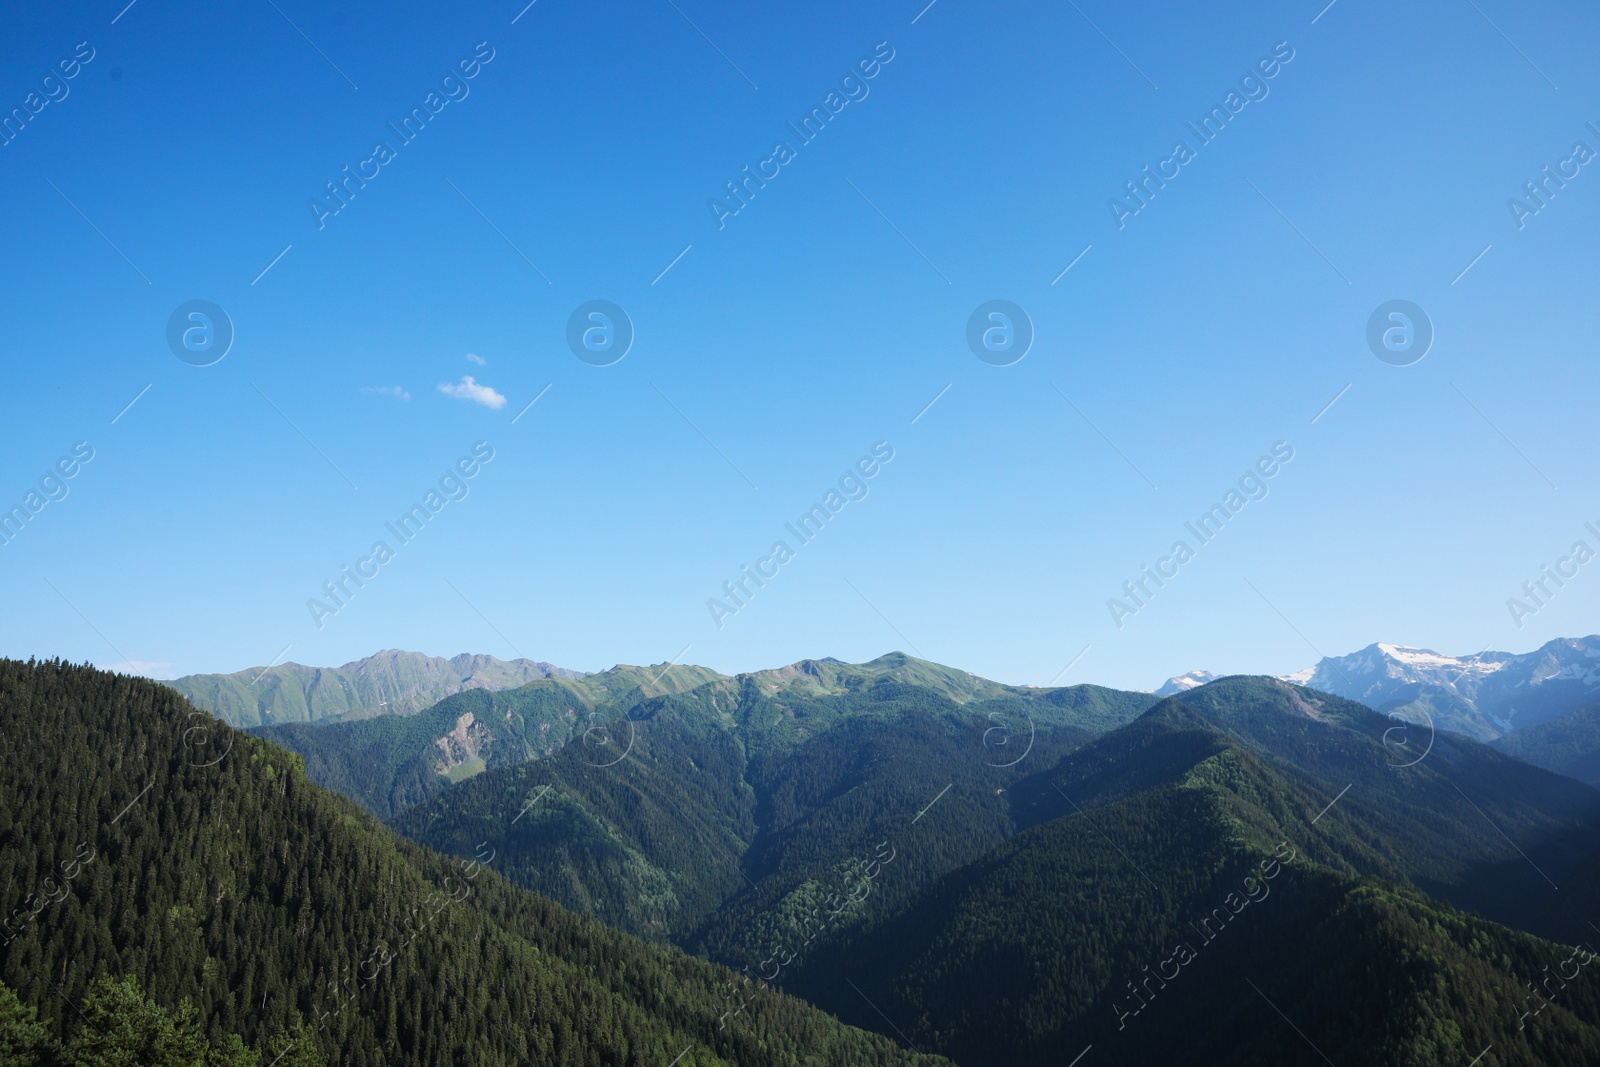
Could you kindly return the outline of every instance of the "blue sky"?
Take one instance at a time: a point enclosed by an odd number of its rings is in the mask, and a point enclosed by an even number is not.
[[[119,1],[14,11],[0,71],[0,108],[40,108],[0,151],[9,250],[0,291],[7,387],[0,400],[0,504],[15,505],[81,440],[95,451],[0,551],[11,607],[0,620],[0,654],[143,664],[156,675],[240,669],[283,658],[330,666],[388,647],[533,657],[580,669],[678,658],[733,672],[826,655],[855,660],[899,648],[1005,681],[1150,687],[1183,670],[1283,672],[1381,639],[1461,654],[1592,632],[1600,564],[1584,568],[1518,626],[1506,603],[1600,521],[1591,443],[1600,168],[1584,165],[1520,227],[1507,202],[1583,142],[1600,151],[1596,13],[1575,3],[1255,4],[1209,9],[1096,2],[734,6],[682,0],[619,4],[318,5],[270,0],[227,6]],[[1398,298],[1420,305],[1436,331],[1430,352],[1409,367],[1379,361],[1364,339],[1373,309]],[[636,334],[625,359],[594,367],[567,348],[567,317],[596,298],[622,307]],[[1020,362],[994,367],[967,348],[967,318],[995,298],[1024,308],[1036,338]],[[191,299],[222,307],[236,336],[220,362],[194,367],[167,347],[168,316]],[[882,440],[895,454],[807,545],[784,530]],[[494,455],[407,545],[385,531],[481,440]],[[1280,441],[1294,453],[1207,545],[1185,530]],[[1182,139],[1194,155],[1120,230],[1108,201]],[[707,603],[781,539],[795,554],[719,628]],[[309,202],[384,140],[393,156],[322,228]],[[794,154],[736,215],[718,219],[708,202],[785,140]],[[808,145],[788,129],[876,52],[889,55]],[[1195,556],[1120,620],[1106,603],[1185,537]],[[394,555],[331,615],[306,604],[383,539]],[[1254,95],[1208,144],[1187,128],[1233,92]],[[438,111],[409,144],[388,128],[433,93]],[[1238,89],[1274,47],[1293,58]],[[464,59],[472,78],[441,82]]]

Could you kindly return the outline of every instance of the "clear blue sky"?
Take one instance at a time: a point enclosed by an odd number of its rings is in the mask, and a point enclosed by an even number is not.
[[[276,657],[332,666],[386,647],[533,657],[584,670],[677,657],[731,672],[826,655],[862,660],[896,647],[1008,682],[1047,684],[1087,647],[1064,680],[1149,688],[1183,669],[1281,672],[1382,639],[1463,654],[1593,631],[1600,562],[1584,568],[1518,628],[1505,602],[1600,521],[1593,443],[1600,166],[1584,165],[1520,227],[1507,202],[1585,143],[1600,151],[1600,19],[1589,5],[1460,0],[1229,5],[821,3],[758,8],[686,0],[418,5],[73,1],[9,12],[0,107],[24,109],[0,155],[6,218],[0,504],[15,505],[81,440],[95,451],[0,551],[10,610],[0,615],[0,653],[137,664],[156,675],[241,669]],[[1368,316],[1393,298],[1420,304],[1437,334],[1421,362],[1394,367],[1367,348]],[[568,350],[567,317],[594,298],[623,307],[636,335],[622,361],[596,367]],[[1036,336],[1022,361],[996,367],[967,348],[968,316],[995,298],[1023,307]],[[168,349],[168,317],[190,299],[223,307],[236,336],[221,362],[195,367]],[[809,545],[784,530],[880,440],[895,454]],[[1282,440],[1295,454],[1207,545],[1184,529]],[[481,440],[494,454],[408,545],[385,530]],[[795,554],[719,629],[706,602],[781,539]],[[1182,538],[1196,554],[1118,628],[1106,603]],[[315,620],[306,603],[383,539],[394,554],[337,612]],[[1147,165],[1177,172],[1120,230],[1108,202]],[[777,175],[720,228],[708,201],[748,165]],[[374,175],[335,216],[308,206],[347,165]],[[1233,91],[1248,99],[1208,144],[1188,128]],[[838,90],[840,110],[808,145],[787,127]],[[409,144],[388,128],[433,93],[438,110]],[[1238,88],[1277,45],[1294,58]],[[875,49],[894,58],[837,89]],[[441,83],[465,59],[472,78]]]

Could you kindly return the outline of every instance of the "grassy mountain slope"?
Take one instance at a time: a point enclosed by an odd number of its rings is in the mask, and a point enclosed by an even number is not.
[[[191,675],[164,683],[232,725],[244,727],[278,723],[309,722],[384,714],[412,714],[464,689],[509,689],[540,678],[582,676],[550,664],[526,660],[502,661],[491,656],[463,654],[449,659],[390,649],[337,668],[320,668],[290,663],[232,673]]]
[[[220,726],[171,691],[145,681],[62,664],[0,661],[0,913],[9,916],[0,957],[0,979],[48,1019],[63,1020],[99,975],[132,977],[168,1010],[187,997],[216,1037],[234,1032],[261,1048],[301,1020],[313,1027],[330,1063],[351,1064],[741,1064],[894,1064],[920,1062],[885,1039],[849,1029],[798,1001],[760,990],[734,1025],[722,1025],[729,971],[606,928],[508,884],[492,867],[437,855],[390,832],[353,804],[309,782],[297,757],[261,739]]]
[[[1407,721],[1420,723],[1431,722],[1437,729],[1454,732],[1487,743],[1502,735],[1504,731],[1491,720],[1487,720],[1473,703],[1447,688],[1427,685],[1417,685],[1408,688],[1374,709],[1385,714],[1393,714]]]
[[[571,746],[553,758],[495,772],[436,797],[400,820],[404,833],[460,856],[484,840],[509,856],[509,877],[640,934],[672,940],[735,966],[759,965],[798,940],[820,945],[869,916],[895,915],[935,878],[982,857],[1022,828],[1085,812],[1160,786],[1231,746],[1265,761],[1307,800],[1295,806],[1274,795],[1259,798],[1283,827],[1339,827],[1315,854],[1333,872],[1413,887],[1501,922],[1548,936],[1576,938],[1589,932],[1573,899],[1600,900],[1600,794],[1461,737],[1409,727],[1356,704],[1270,679],[1227,678],[1195,690],[1096,740],[1071,721],[1116,721],[1148,698],[1083,688],[955,699],[880,673],[855,686],[839,664],[819,681],[799,669],[782,685],[743,678],[744,687],[708,686],[640,703],[616,735],[634,737],[634,751],[612,767],[597,768],[600,753]],[[871,900],[838,913],[819,935],[806,916],[880,854],[880,845],[899,858],[874,873]],[[543,798],[516,827],[498,823],[492,813]]]
[[[755,672],[741,676],[763,692],[780,691],[818,696],[838,695],[872,685],[884,678],[937,692],[960,704],[974,699],[1004,697],[1016,688],[981,678],[970,673],[912,657],[900,652],[891,652],[865,664],[848,664],[832,658],[803,660],[785,667]]]

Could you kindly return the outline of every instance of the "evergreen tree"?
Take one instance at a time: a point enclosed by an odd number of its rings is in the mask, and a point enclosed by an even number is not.
[[[0,1067],[45,1067],[55,1062],[55,1045],[47,1028],[38,1021],[36,1011],[32,1006],[24,1005],[10,988],[0,983]]]
[[[79,1007],[82,1024],[63,1052],[68,1067],[204,1067],[206,1044],[197,1031],[192,1010],[186,1002],[171,1014],[146,997],[136,981],[130,978],[118,979],[103,977],[94,981]]]

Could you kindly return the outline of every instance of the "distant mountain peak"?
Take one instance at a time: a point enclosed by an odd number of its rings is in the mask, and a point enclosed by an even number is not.
[[[1447,657],[1428,649],[1381,642],[1376,642],[1372,647],[1393,658],[1408,662],[1423,664],[1453,663],[1460,661],[1454,657]]]
[[[781,667],[742,673],[736,677],[771,692],[789,689],[813,693],[837,693],[887,680],[920,686],[940,692],[957,703],[1009,695],[1018,690],[965,671],[920,658],[895,650],[863,663],[848,663],[833,657],[809,658]]]
[[[193,674],[164,683],[231,725],[247,727],[265,724],[417,712],[454,693],[473,688],[503,690],[552,676],[573,679],[584,677],[584,673],[526,659],[506,661],[484,654],[462,653],[448,659],[400,649],[386,649],[338,667],[317,667],[290,662],[225,674]]]
[[[1177,695],[1213,681],[1216,676],[1209,671],[1201,670],[1197,670],[1169,678],[1159,689],[1155,690],[1154,695],[1163,697]]]
[[[1425,648],[1378,641],[1346,656],[1325,657],[1312,667],[1284,676],[1283,680],[1365,703],[1381,712],[1416,707],[1442,727],[1485,740],[1564,714],[1589,701],[1600,682],[1600,636],[1555,639],[1531,652],[1520,654],[1486,650],[1466,656],[1450,656]]]

